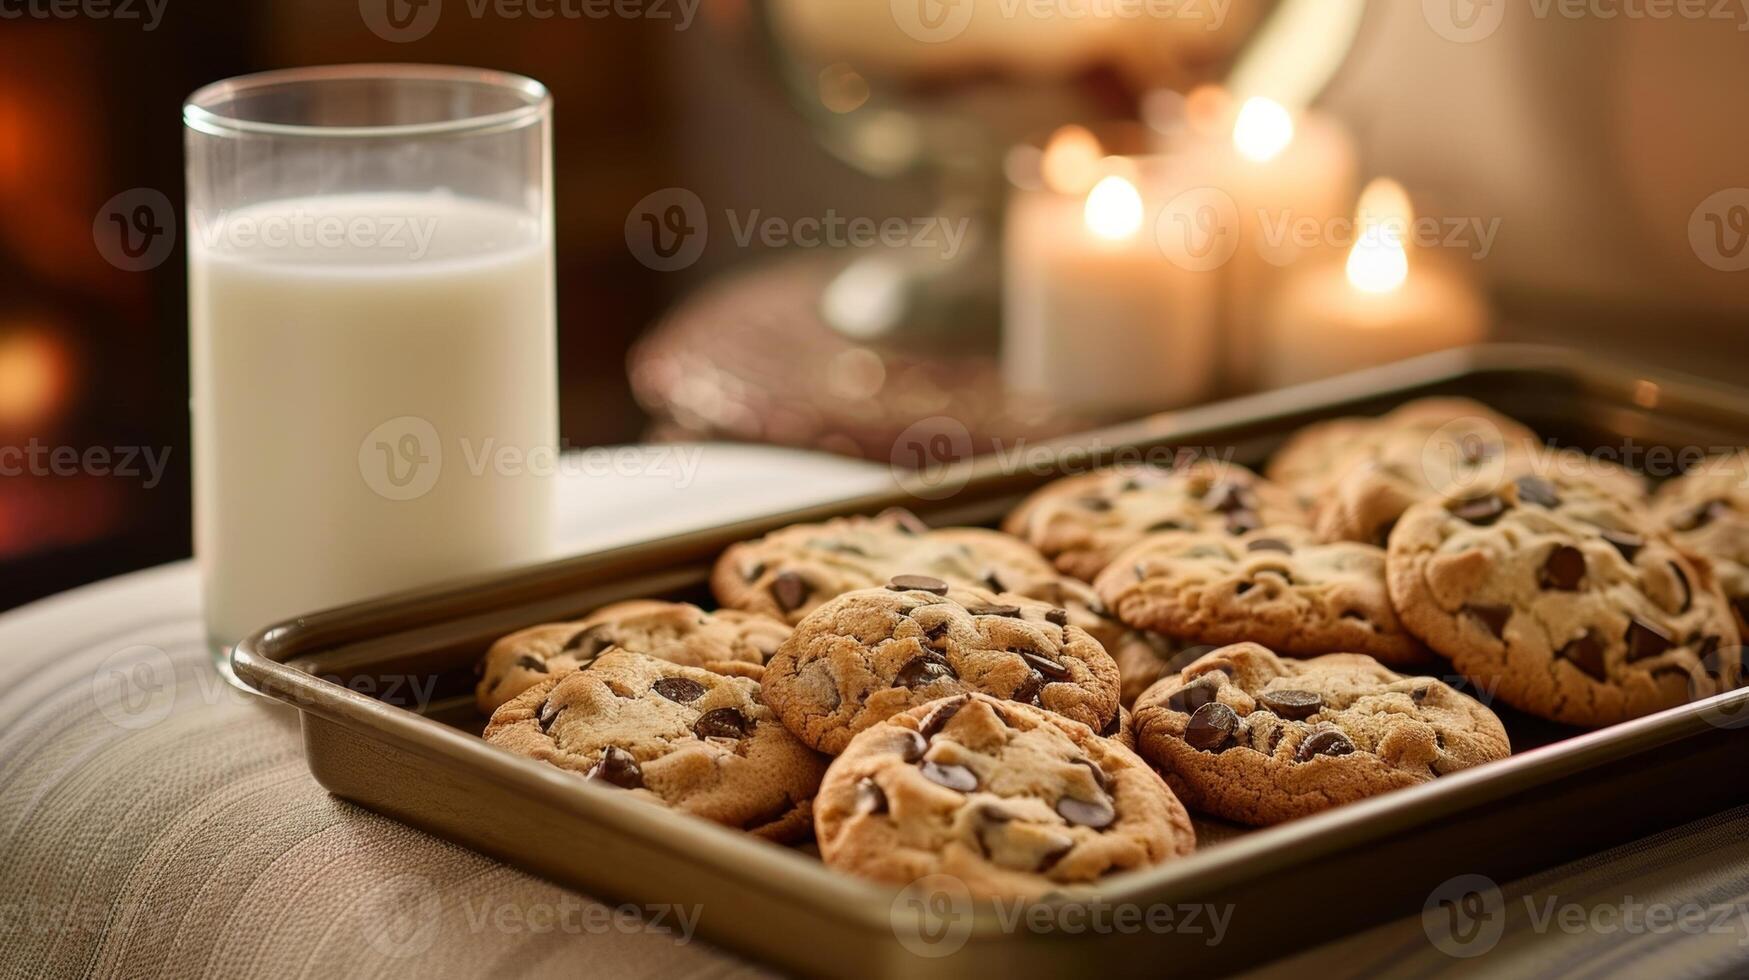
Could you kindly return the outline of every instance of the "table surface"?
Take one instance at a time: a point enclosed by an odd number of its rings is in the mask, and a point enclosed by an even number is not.
[[[305,766],[295,711],[228,687],[210,667],[201,629],[196,569],[187,561],[99,583],[0,616],[0,977],[291,975],[717,977],[765,973],[728,953],[610,915],[592,900],[332,797],[316,784]],[[1423,976],[1485,967],[1492,976],[1635,972],[1663,976],[1740,975],[1749,968],[1749,811],[1748,807],[1503,887],[1497,915],[1505,930],[1478,960],[1449,956],[1429,940],[1420,914],[1336,941],[1261,972],[1284,977],[1355,975]],[[563,541],[578,552],[889,486],[885,468],[774,449],[712,446],[627,450],[634,476],[568,476],[563,497]],[[1659,927],[1635,908],[1708,909],[1704,925]],[[695,452],[690,479],[638,460],[675,462],[674,452]],[[174,674],[117,683],[116,669],[125,663]],[[1546,912],[1573,906],[1585,911],[1585,923],[1574,929]]]

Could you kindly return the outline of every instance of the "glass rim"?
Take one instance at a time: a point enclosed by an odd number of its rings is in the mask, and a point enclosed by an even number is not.
[[[514,130],[544,120],[549,116],[553,97],[542,83],[523,75],[495,70],[453,66],[403,63],[363,63],[280,69],[238,76],[206,84],[189,95],[183,103],[183,122],[187,128],[213,136],[261,135],[324,138],[398,137],[484,134]],[[279,87],[365,80],[467,83],[501,90],[519,96],[524,104],[507,109],[428,122],[341,126],[269,122],[216,111],[211,106],[248,92]]]

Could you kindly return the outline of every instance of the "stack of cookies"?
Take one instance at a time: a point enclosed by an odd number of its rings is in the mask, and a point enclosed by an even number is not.
[[[478,695],[489,741],[647,800],[782,843],[814,836],[828,866],[901,885],[933,872],[955,875],[980,895],[1041,894],[1186,856],[1196,845],[1190,814],[1252,826],[1286,821],[1502,758],[1511,752],[1505,728],[1487,706],[1435,677],[1448,676],[1517,709],[1570,725],[1605,725],[1740,685],[1739,614],[1749,612],[1749,500],[1739,468],[1710,463],[1649,498],[1639,477],[1576,455],[1547,451],[1531,431],[1472,402],[1442,399],[1414,403],[1383,417],[1325,422],[1296,434],[1261,475],[1229,462],[1107,470],[1058,480],[1019,505],[1000,530],[929,527],[904,510],[791,527],[727,549],[710,579],[718,610],[656,600],[616,604],[575,623],[538,626],[503,638],[484,657]]]

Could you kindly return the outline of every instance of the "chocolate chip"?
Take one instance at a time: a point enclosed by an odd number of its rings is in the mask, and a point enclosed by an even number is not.
[[[1011,650],[1019,655],[1030,666],[1045,676],[1056,681],[1068,679],[1071,675],[1070,669],[1049,655],[1028,650]]]
[[[744,580],[748,582],[754,582],[763,575],[767,565],[763,562],[756,562],[745,567],[742,572]]]
[[[1325,728],[1314,731],[1299,745],[1296,755],[1297,761],[1304,763],[1320,756],[1341,756],[1353,753],[1357,749],[1349,737],[1339,730],[1332,728]]]
[[[921,575],[907,574],[894,576],[888,583],[887,588],[892,591],[920,591],[944,597],[950,588],[947,583],[937,578]]]
[[[1721,499],[1716,499],[1704,503],[1678,516],[1673,523],[1675,530],[1686,532],[1698,530],[1709,525],[1719,518],[1728,515],[1731,510],[1729,502]]]
[[[521,655],[516,661],[515,665],[520,668],[540,673],[548,673],[547,665],[541,660],[531,655]]]
[[[605,751],[600,761],[585,774],[585,778],[592,781],[604,782],[617,787],[627,789],[636,789],[644,786],[643,774],[634,756],[617,746],[609,746]]]
[[[1675,645],[1672,636],[1663,629],[1636,617],[1631,622],[1625,637],[1627,648],[1627,661],[1634,662],[1659,656],[1669,651]]]
[[[690,703],[696,701],[706,693],[705,685],[689,678],[679,677],[664,677],[657,680],[652,686],[652,690],[666,699],[679,703]]]
[[[992,592],[1001,593],[1006,591],[1004,584],[996,572],[992,569],[986,571],[982,577],[983,582]]]
[[[908,763],[915,763],[922,758],[927,748],[925,736],[916,732],[902,730],[899,736],[899,744],[894,748],[902,760]]]
[[[1076,799],[1072,797],[1064,797],[1058,800],[1055,809],[1070,824],[1084,826],[1094,829],[1104,829],[1116,820],[1115,810],[1109,801],[1103,798],[1092,802]]]
[[[1042,874],[1048,872],[1068,854],[1074,847],[1074,840],[1064,840],[1042,854],[1035,871]]]
[[[1111,719],[1099,732],[1100,737],[1114,737],[1121,732],[1122,724],[1122,711],[1114,713]]]
[[[1498,639],[1504,639],[1504,631],[1513,614],[1513,609],[1509,606],[1485,605],[1472,605],[1463,606],[1463,612],[1478,622]]]
[[[949,663],[938,655],[931,653],[915,657],[902,666],[895,676],[893,687],[915,688],[929,685],[940,680],[957,678],[957,674]]]
[[[1560,656],[1588,675],[1600,682],[1608,681],[1604,644],[1594,631],[1588,629],[1582,636],[1566,645],[1560,652]]]
[[[1255,588],[1256,583],[1249,581],[1241,581],[1235,584],[1235,594],[1239,596],[1243,596]]]
[[[1186,530],[1185,525],[1179,521],[1169,519],[1159,521],[1144,528],[1145,533],[1155,533],[1173,531],[1181,531]]]
[[[1246,534],[1261,528],[1263,523],[1255,511],[1248,510],[1240,510],[1228,514],[1225,521],[1226,530],[1230,535],[1238,536]]]
[[[1632,534],[1608,529],[1604,529],[1601,534],[1604,540],[1616,548],[1629,563],[1633,562],[1646,543],[1642,537]]]
[[[1021,610],[1019,606],[1005,605],[983,605],[972,607],[968,607],[967,612],[974,616],[989,616],[1011,618],[1020,618]]]
[[[1585,556],[1578,548],[1568,545],[1562,545],[1555,548],[1546,559],[1540,575],[1541,588],[1562,591],[1577,591],[1586,576],[1587,566]]]
[[[930,529],[927,524],[906,508],[894,507],[880,513],[877,519],[891,522],[895,524],[898,530],[910,535],[922,535],[928,533]]]
[[[1061,627],[1067,627],[1069,624],[1069,615],[1067,609],[1054,608],[1047,611],[1045,615],[1046,621],[1054,625]]]
[[[786,613],[795,611],[805,604],[812,590],[806,581],[798,573],[786,571],[779,574],[769,587],[769,591],[781,610]]]
[[[865,777],[859,781],[856,787],[856,796],[854,812],[859,815],[881,814],[888,812],[888,801],[885,793],[873,779]]]
[[[1679,614],[1688,612],[1692,607],[1693,593],[1689,578],[1680,565],[1673,561],[1669,565],[1680,591],[1681,598],[1678,609]]]
[[[541,733],[549,733],[554,722],[563,709],[549,699],[543,701],[536,717]]]
[[[919,724],[919,735],[925,739],[933,738],[964,706],[970,699],[963,695],[937,705]]]
[[[1022,703],[1034,705],[1039,705],[1042,691],[1046,683],[1044,676],[1034,669],[1016,688],[1009,699]]]
[[[579,661],[591,661],[612,644],[611,627],[607,624],[597,624],[573,635],[561,649],[560,653],[574,653]]]
[[[924,761],[920,770],[923,777],[944,787],[968,794],[978,788],[978,780],[974,772],[965,766]]]
[[[1458,503],[1449,509],[1453,516],[1477,526],[1490,526],[1506,513],[1507,508],[1505,502],[1498,496],[1490,495],[1484,497],[1468,499]]]
[[[1323,709],[1323,698],[1318,693],[1299,690],[1276,690],[1262,692],[1257,698],[1263,706],[1280,717],[1291,720],[1303,720]]]
[[[1191,684],[1173,693],[1167,698],[1166,705],[1170,710],[1186,713],[1193,713],[1203,706],[1216,700],[1216,687],[1211,684]]]
[[[1230,743],[1242,724],[1238,716],[1230,707],[1215,701],[1201,706],[1192,714],[1183,737],[1187,744],[1200,751],[1219,752]]]
[[[1424,702],[1431,692],[1431,685],[1425,685],[1414,688],[1410,693],[1411,699],[1418,704]]]
[[[1085,509],[1098,513],[1109,512],[1113,507],[1113,502],[1101,497],[1087,497],[1079,499],[1079,504]]]
[[[1293,548],[1287,542],[1271,538],[1251,540],[1247,545],[1247,552],[1276,552],[1293,555]]]
[[[1089,771],[1099,789],[1103,792],[1109,791],[1110,781],[1108,774],[1094,761],[1087,759],[1076,759],[1075,764],[1086,767]]]
[[[1233,482],[1223,480],[1213,485],[1203,497],[1203,504],[1217,513],[1231,513],[1255,509],[1255,499],[1249,489]]]
[[[1560,505],[1561,499],[1554,485],[1544,478],[1533,476],[1520,477],[1516,484],[1519,502],[1533,504],[1553,510]]]
[[[731,707],[723,707],[709,710],[701,715],[691,729],[698,738],[745,738],[754,726],[738,709]]]
[[[924,633],[927,640],[934,641],[941,639],[950,631],[951,625],[946,619],[930,625],[924,629]]]

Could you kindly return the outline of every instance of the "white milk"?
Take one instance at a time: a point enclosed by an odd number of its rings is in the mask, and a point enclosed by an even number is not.
[[[189,246],[196,550],[203,573],[206,623],[213,639],[228,644],[278,619],[442,579],[546,557],[552,524],[552,453],[557,444],[554,276],[549,238],[541,222],[501,206],[440,195],[354,194],[281,201],[220,215],[190,215]]]

